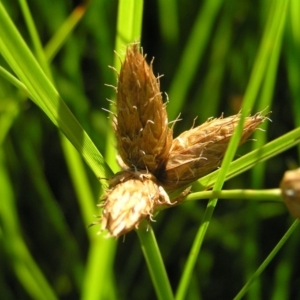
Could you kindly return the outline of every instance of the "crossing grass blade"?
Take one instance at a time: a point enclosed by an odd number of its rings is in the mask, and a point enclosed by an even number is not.
[[[89,137],[83,129],[60,96],[57,91],[32,54],[25,43],[6,12],[2,4],[0,4],[0,33],[1,37],[0,44],[2,55],[20,80],[26,87],[30,94],[29,95],[32,99],[46,114],[49,118],[62,132],[71,142],[73,145],[82,156],[98,178],[110,178],[111,172],[102,156]],[[106,185],[106,181],[103,180],[103,185]]]
[[[281,42],[274,46],[274,41],[271,49],[269,46],[271,40],[275,41],[279,33],[279,38],[281,38],[285,22],[285,14],[277,13],[275,12],[282,11],[286,12],[287,1],[281,1],[277,3],[278,7],[270,12],[268,21],[266,25],[264,36],[256,59],[245,95],[241,112],[241,118],[234,134],[231,139],[213,188],[213,191],[219,191],[221,190],[228,172],[232,160],[237,149],[242,132],[244,120],[249,111],[253,108],[259,89],[263,82],[263,75],[265,74],[267,66],[269,62],[268,57],[275,46],[279,47]],[[185,298],[188,287],[197,258],[207,230],[217,203],[217,197],[209,200],[204,216],[196,236],[177,291],[176,296],[177,300]]]

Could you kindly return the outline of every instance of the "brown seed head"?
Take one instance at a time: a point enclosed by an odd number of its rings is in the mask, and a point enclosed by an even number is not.
[[[120,155],[125,164],[131,168],[148,170],[154,172],[164,166],[172,143],[172,131],[168,126],[168,120],[165,106],[163,103],[158,78],[155,77],[152,70],[152,64],[149,66],[140,52],[138,44],[134,44],[127,47],[125,59],[122,65],[118,81],[117,96],[117,115],[114,124],[117,140],[117,147]]]
[[[296,218],[300,218],[300,168],[297,168],[299,169],[288,171],[286,171],[280,184],[280,187],[284,201],[291,215],[295,217]]]
[[[103,212],[101,220],[101,230],[107,230],[111,236],[118,237],[138,227],[141,221],[147,218],[150,220],[156,207],[162,205],[171,204],[168,196],[162,187],[158,186],[156,179],[153,175],[144,171],[122,171],[114,176],[110,182],[110,188],[104,197],[104,201],[101,205],[103,208]]]
[[[232,135],[240,119],[240,115],[238,114],[227,118],[211,119],[199,126],[184,132],[174,139],[172,145],[169,155],[165,171],[161,173],[159,179],[164,187],[169,190],[174,190],[188,184],[209,173],[218,167],[224,155]],[[240,144],[244,143],[254,131],[266,118],[259,113],[253,116],[247,117],[245,121]]]

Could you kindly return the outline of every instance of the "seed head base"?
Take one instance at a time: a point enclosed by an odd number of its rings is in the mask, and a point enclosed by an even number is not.
[[[109,189],[103,197],[103,201],[100,205],[103,209],[101,221],[101,230],[108,230],[109,234],[114,237],[118,237],[134,229],[137,229],[141,221],[145,219],[152,219],[153,214],[157,206],[168,205],[172,205],[168,195],[162,187],[158,185],[156,178],[151,174],[146,171],[131,171],[127,170],[116,174],[110,181],[110,185]]]

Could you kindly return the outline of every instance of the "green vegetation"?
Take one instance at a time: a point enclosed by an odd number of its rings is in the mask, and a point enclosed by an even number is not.
[[[154,1],[130,0],[111,1],[105,0],[85,1],[79,4],[71,1],[0,0],[0,258],[1,262],[0,283],[1,299],[165,299],[242,299],[295,299],[299,297],[298,280],[299,276],[297,251],[300,243],[298,222],[290,217],[282,201],[278,187],[284,172],[297,167],[300,153],[300,60],[299,18],[300,4],[299,0],[193,1],[160,0]],[[194,118],[197,126],[211,117],[229,116],[242,111],[242,120],[231,141],[220,169],[198,180],[194,185],[184,204],[160,212],[152,222],[118,240],[106,239],[104,234],[97,235],[98,226],[88,227],[102,213],[96,205],[107,186],[107,179],[117,170],[115,141],[108,110],[113,112],[114,90],[104,84],[116,86],[116,73],[108,65],[118,71],[126,44],[140,40],[149,63],[154,56],[154,74],[165,74],[161,79],[161,89],[167,93],[169,122],[181,114],[182,121],[175,123],[175,135],[192,127]],[[268,116],[273,122],[266,122],[254,133],[253,140],[238,148],[243,118],[258,111],[273,112]]]

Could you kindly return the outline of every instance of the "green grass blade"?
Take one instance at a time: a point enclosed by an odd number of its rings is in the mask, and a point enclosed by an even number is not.
[[[85,172],[81,163],[81,159],[67,141],[62,136],[62,144],[66,155],[66,159],[69,164],[70,173],[74,180],[74,184],[75,188],[81,196],[77,198],[85,201],[81,201],[85,220],[88,225],[91,221],[91,216],[95,215],[95,210],[93,198],[90,194],[90,188],[87,187]],[[51,39],[51,52],[47,55],[51,55],[51,59],[52,59],[64,42],[67,37],[82,17],[85,11],[82,7],[77,7],[60,29],[55,36],[55,39]],[[24,0],[20,0],[20,4],[28,27],[39,62],[43,67],[48,76],[52,77],[40,40],[26,1]],[[26,87],[19,81],[9,73],[1,68],[2,75],[18,88],[22,90],[26,91]],[[86,187],[83,193],[78,190],[83,184],[84,182]],[[74,167],[78,169],[81,166],[80,170],[74,170]],[[94,232],[93,230],[88,230],[89,233]],[[75,181],[76,174],[79,178]],[[89,208],[86,208],[89,202]],[[90,202],[86,200],[90,198]],[[30,95],[27,90],[27,95]],[[71,158],[73,160],[69,162]]]
[[[10,97],[5,96],[0,89],[0,98],[2,103],[0,104],[1,108],[0,127],[1,128],[0,133],[0,147],[2,146],[10,130],[12,125],[19,113],[19,103]],[[8,81],[17,86],[26,96],[28,93],[26,87],[16,78],[10,73],[2,67],[0,65],[0,75],[3,79],[0,80],[0,86],[5,87],[4,81]]]
[[[206,47],[217,15],[223,2],[222,0],[210,1],[208,0],[200,7],[199,12],[185,48],[177,70],[168,94],[169,94],[170,102],[167,107],[169,120],[173,120],[178,116],[183,105],[186,100],[187,92],[195,75],[199,62],[203,56]]]
[[[119,0],[118,13],[117,31],[116,42],[116,49],[115,49],[118,53],[126,48],[123,47],[133,42],[141,40],[142,21],[143,9],[143,0],[136,0],[138,1],[130,0],[131,1],[123,0]],[[114,66],[118,71],[120,68],[120,59],[116,58]],[[122,59],[122,51],[120,54]]]
[[[137,231],[141,245],[142,250],[149,270],[152,281],[156,291],[157,298],[161,300],[170,300],[174,299],[172,291],[168,278],[161,255],[156,241],[154,233],[151,227],[152,226],[148,226],[148,230],[146,230],[145,226],[141,226]]]
[[[3,7],[0,12],[5,17],[1,18],[5,26],[0,26],[3,33],[1,36],[3,37],[2,52],[7,61],[26,87],[33,99],[44,111],[52,121],[69,139],[79,152],[85,159],[98,178],[109,178],[111,173],[103,158],[90,139],[59,96],[51,82],[43,72],[18,34],[5,12]],[[73,149],[67,144],[63,142],[64,149],[67,156],[67,161],[70,164],[74,163],[71,173],[76,180],[81,177],[79,180],[80,184],[76,184],[81,206],[87,225],[91,223],[93,214],[91,212],[89,223],[87,214],[94,210],[92,206],[94,204],[93,197],[88,192],[87,184],[83,185],[84,181],[82,173],[74,174],[74,167],[80,167],[79,159]],[[111,246],[115,241],[100,240],[98,236],[98,241],[94,242],[91,251],[97,249],[98,257],[94,257],[92,264],[98,266],[103,266],[103,260],[109,262],[108,257],[113,257],[114,250]],[[101,285],[95,284],[95,280],[91,280],[93,293],[91,297],[98,298],[99,293],[106,292]],[[98,272],[93,278],[99,279],[103,275],[103,282],[107,272],[107,268],[97,268],[103,273]],[[95,235],[96,228],[89,230],[90,236]],[[106,180],[103,180],[103,184],[106,185]],[[73,160],[77,157],[77,162]],[[95,240],[96,236],[90,240]],[[105,247],[109,250],[105,252]],[[108,252],[108,256],[103,255]],[[111,270],[111,265],[107,267]],[[86,269],[89,270],[89,265]],[[96,291],[95,287],[99,288]]]
[[[293,280],[293,271],[294,271],[293,267],[295,264],[295,258],[298,254],[299,244],[299,237],[297,233],[293,233],[295,234],[291,235],[285,247],[282,249],[283,251],[280,256],[281,259],[279,263],[276,267],[274,278],[274,287],[271,294],[270,299],[275,300],[288,299],[290,296],[290,284]]]
[[[159,19],[161,31],[164,41],[167,41],[167,43],[173,45],[178,43],[179,33],[178,7],[178,5],[177,1],[171,0],[159,0],[158,3],[159,15]],[[166,15],[165,11],[166,12],[167,10],[168,14]]]
[[[293,102],[293,110],[294,120],[295,126],[300,126],[300,84],[299,86],[300,78],[300,74],[299,57],[298,57],[300,50],[299,26],[300,8],[300,2],[296,0],[291,0],[291,4],[289,10],[289,17],[286,35],[286,52],[287,72],[289,84],[291,90]],[[298,147],[298,155],[300,158],[300,147]]]
[[[284,18],[278,23],[276,16],[271,11],[270,16],[270,21],[266,27],[264,37],[253,69],[245,95],[245,97],[242,108],[240,121],[231,139],[223,161],[217,178],[213,188],[214,191],[220,191],[226,178],[231,162],[235,154],[242,133],[244,120],[247,114],[252,108],[263,80],[263,75],[266,69],[268,61],[268,57],[273,48],[270,45],[270,41],[274,41],[278,31],[284,24]],[[207,208],[204,214],[202,222],[198,231],[185,267],[176,295],[176,299],[184,299],[186,294],[195,264],[208,227],[216,205],[217,203],[217,198],[212,198],[208,203]],[[277,3],[279,12],[282,11],[283,7],[288,3],[283,1]]]
[[[266,27],[265,32],[260,48],[249,82],[245,95],[245,97],[242,108],[241,117],[240,121],[234,134],[228,146],[228,148],[221,166],[220,174],[215,186],[213,190],[218,190],[222,187],[227,171],[232,160],[234,156],[239,143],[240,137],[242,133],[244,120],[249,111],[251,111],[252,108],[259,91],[259,89],[262,84],[263,80],[268,64],[270,55],[274,50],[276,38],[278,32],[282,32],[284,25],[285,20],[284,15],[280,14],[280,18],[278,21],[278,12],[276,16],[276,14],[270,13],[269,19],[270,20]],[[282,1],[277,3],[278,6],[275,12],[282,11],[284,5],[287,5],[287,1]],[[270,48],[270,44],[272,45]]]
[[[34,299],[46,299],[53,300],[57,299],[55,293],[48,282],[43,273],[34,260],[31,255],[21,234],[21,226],[18,222],[17,214],[13,192],[13,188],[11,184],[9,176],[5,166],[3,151],[0,151],[0,180],[1,184],[0,195],[1,202],[0,217],[2,226],[1,227],[1,231],[3,235],[3,246],[12,258],[12,265],[18,278],[28,293]]]
[[[267,67],[266,73],[260,96],[257,102],[257,110],[259,111],[271,109],[273,97],[275,90],[275,86],[281,50],[285,19],[286,13],[281,21],[281,15],[277,14],[273,20],[282,24],[278,30],[274,45],[273,50],[270,56],[269,63]],[[245,226],[247,229],[243,246],[244,251],[242,251],[244,256],[243,260],[248,262],[247,266],[244,270],[244,276],[246,281],[255,271],[259,256],[260,251],[259,248],[259,215],[257,211],[257,207],[252,203],[248,203],[248,213],[245,219]],[[260,189],[264,186],[266,166],[266,163],[260,163],[252,169],[251,179],[252,183],[251,186],[256,189]],[[254,133],[253,138],[257,142],[252,145],[257,148],[262,147],[266,142],[267,135],[264,132],[268,130],[270,123],[268,122],[264,122],[261,127],[265,131],[258,130]],[[257,299],[261,298],[261,290],[262,282],[258,279],[249,291],[249,298]]]
[[[98,299],[115,299],[108,295],[112,295],[108,289],[108,288],[112,283],[110,282],[114,279],[114,275],[112,271],[116,248],[116,241],[112,239],[104,239],[103,235],[97,236],[94,235],[94,238],[89,250],[87,258],[85,273],[84,279],[82,284],[81,295],[81,299],[89,300]]]
[[[69,139],[73,145],[86,161],[98,178],[106,178],[110,177],[111,173],[102,156],[91,140],[70,111],[57,92],[51,82],[44,73],[17,31],[5,10],[2,4],[0,4],[0,33],[1,37],[0,44],[3,56],[14,71],[29,91],[33,101],[45,112],[50,119],[65,135]],[[105,180],[102,180],[103,185],[106,185]]]
[[[74,29],[78,24],[84,15],[86,11],[88,3],[89,2],[83,2],[82,4],[76,7],[70,15],[55,33],[55,34],[51,39],[46,45],[44,49],[45,56],[47,57],[48,63],[52,61],[55,56],[61,48],[70,34],[71,34]]]
[[[299,220],[298,219],[294,221],[294,222],[278,243],[274,248],[271,253],[270,253],[250,279],[235,297],[234,300],[238,300],[242,298],[245,294],[249,288],[257,278],[258,278],[268,265],[273,259],[278,252],[286,242],[290,236],[295,230],[299,224]]]
[[[83,216],[83,218],[87,226],[91,223],[92,217],[96,215],[96,211],[95,198],[91,191],[90,185],[87,178],[85,169],[83,164],[81,158],[70,142],[67,139],[63,138],[61,140],[64,149],[68,157],[66,160],[70,171],[70,175],[74,184],[74,188],[76,191]],[[92,241],[97,229],[96,227],[95,230],[89,229],[88,232]]]
[[[12,84],[20,90],[24,92],[28,97],[31,97],[29,92],[25,85],[9,72],[1,66],[0,67],[0,76],[1,76]]]
[[[199,121],[206,121],[208,117],[219,115],[219,109],[222,105],[223,97],[223,91],[224,77],[227,66],[227,58],[230,52],[230,48],[234,37],[234,33],[232,30],[232,21],[233,15],[232,2],[225,2],[222,10],[223,12],[220,18],[219,25],[212,37],[212,44],[208,67],[203,82],[199,82],[199,86],[195,94],[191,100],[192,102],[199,103],[196,107]]]
[[[35,50],[35,54],[40,65],[43,69],[43,70],[47,75],[48,77],[51,76],[50,70],[46,60],[45,57],[41,43],[31,14],[26,0],[19,0],[20,6],[22,10],[25,21],[33,44],[33,46]]]

